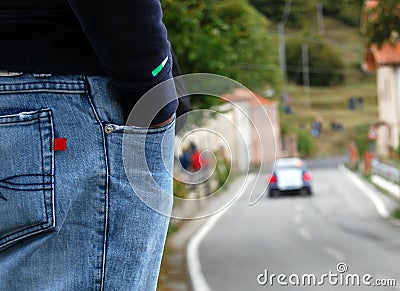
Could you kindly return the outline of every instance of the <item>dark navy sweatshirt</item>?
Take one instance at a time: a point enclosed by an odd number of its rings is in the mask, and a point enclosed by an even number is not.
[[[152,87],[171,77],[172,58],[166,29],[162,21],[162,13],[160,0],[0,0],[0,70],[29,73],[107,75],[125,102],[126,109],[128,113],[139,98]],[[161,110],[152,123],[158,123],[164,121],[175,112],[178,102],[174,100]],[[162,99],[166,96],[157,96]]]

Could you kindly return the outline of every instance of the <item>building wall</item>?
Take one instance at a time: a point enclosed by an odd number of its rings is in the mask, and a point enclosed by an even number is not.
[[[235,153],[233,164],[237,164],[237,169],[241,172],[246,172],[250,170],[253,153],[253,148],[251,144],[252,140],[251,136],[252,132],[251,116],[250,115],[249,105],[247,101],[236,101],[232,103],[234,108],[234,118],[235,132],[233,140],[231,141],[231,145],[235,150],[234,155]]]
[[[196,128],[185,138],[182,136],[177,136],[176,144],[179,145],[182,139],[184,140],[180,148],[185,148],[190,142],[194,142],[198,147],[200,151],[208,150],[216,154],[224,152],[226,157],[232,160],[232,164],[235,170],[242,172],[247,172],[251,167],[274,162],[275,158],[280,155],[281,151],[279,116],[277,105],[253,105],[247,101],[234,101],[229,104],[225,104],[220,108],[223,114],[218,114],[216,118],[208,120],[201,128]],[[180,156],[179,149],[175,155]]]
[[[252,136],[253,155],[252,159],[253,165],[257,166],[268,163],[274,162],[275,158],[281,156],[281,142],[280,133],[279,112],[276,105],[265,105],[263,106],[253,106],[251,109],[251,113],[255,128],[253,129]]]
[[[400,146],[400,66],[398,66],[394,68],[395,74],[395,91],[396,109],[396,115],[397,121],[394,134],[393,137],[393,145],[395,149],[399,148]]]
[[[380,66],[377,71],[378,103],[379,101],[379,120],[386,123],[386,128],[381,128],[379,131],[380,135],[378,141],[378,146],[377,150],[379,155],[387,155],[388,151],[388,147],[397,148],[399,147],[399,125],[400,117],[399,119],[400,107],[400,69],[392,66]]]

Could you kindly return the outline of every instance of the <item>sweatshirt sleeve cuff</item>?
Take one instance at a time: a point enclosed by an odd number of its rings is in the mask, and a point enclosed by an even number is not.
[[[156,115],[152,121],[151,124],[152,125],[158,124],[163,122],[167,120],[176,112],[178,105],[178,101],[179,100],[175,99],[162,108]]]

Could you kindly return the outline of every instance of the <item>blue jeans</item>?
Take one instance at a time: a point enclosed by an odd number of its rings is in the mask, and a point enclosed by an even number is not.
[[[0,290],[138,290],[142,291],[155,290],[169,219],[168,215],[155,211],[144,202],[133,189],[146,193],[147,180],[155,181],[159,188],[151,187],[152,195],[168,195],[172,201],[172,179],[170,174],[173,166],[174,121],[160,128],[148,129],[124,126],[120,102],[111,93],[107,77],[61,76],[36,76],[24,74],[16,77],[0,77]],[[136,151],[135,140],[144,141],[146,169],[142,169],[143,157],[137,156],[137,169],[124,169],[122,153],[122,143],[125,129],[129,131],[129,139],[134,144],[130,147],[125,144],[125,151],[135,157]],[[127,179],[126,171],[136,173],[136,179]],[[136,167],[131,161],[129,167]]]

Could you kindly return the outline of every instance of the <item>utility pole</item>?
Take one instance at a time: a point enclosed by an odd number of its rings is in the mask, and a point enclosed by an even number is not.
[[[317,16],[318,30],[318,34],[321,36],[325,35],[324,34],[324,29],[323,12],[323,4],[321,3],[317,3]]]
[[[306,95],[307,99],[307,104],[310,108],[311,105],[310,92],[310,80],[309,61],[309,53],[308,44],[304,43],[302,45],[302,66],[303,84],[304,94]]]
[[[284,27],[288,20],[290,14],[291,6],[291,0],[286,0],[285,5],[284,11],[281,19],[278,25],[279,47],[279,53],[280,69],[282,76],[282,85],[283,87],[282,94],[285,101],[287,97],[287,78],[286,74],[287,74],[285,43]]]

